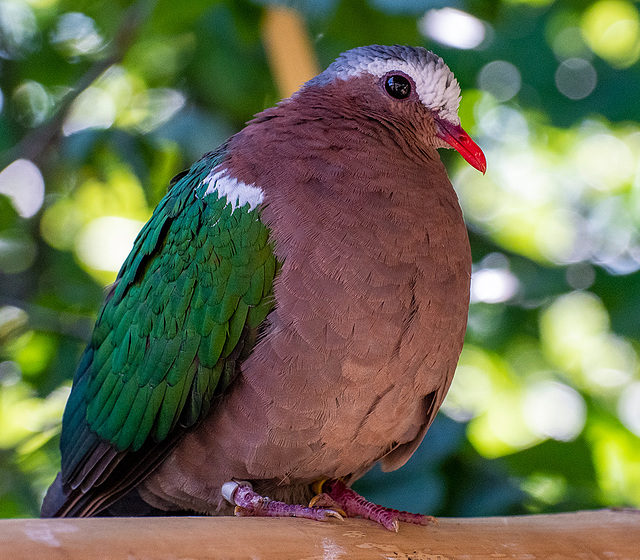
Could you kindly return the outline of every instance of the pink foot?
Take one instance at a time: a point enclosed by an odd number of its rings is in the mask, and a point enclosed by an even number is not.
[[[361,516],[381,524],[389,530],[397,532],[399,527],[399,522],[404,522],[421,525],[425,525],[438,522],[434,517],[397,510],[373,504],[338,480],[334,480],[325,482],[323,488],[328,496],[343,509],[347,516]]]
[[[334,518],[342,520],[343,518],[339,513],[331,509],[314,507],[307,507],[299,505],[293,505],[263,497],[253,491],[251,484],[247,482],[226,482],[222,488],[222,496],[230,503],[235,506],[235,516],[258,516],[281,517],[298,517],[321,521],[325,521]]]

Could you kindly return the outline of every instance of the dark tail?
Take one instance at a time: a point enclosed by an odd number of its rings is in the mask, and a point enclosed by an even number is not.
[[[58,512],[66,502],[68,497],[63,490],[61,478],[61,473],[58,473],[56,478],[49,488],[44,498],[40,516],[44,518],[56,517]]]

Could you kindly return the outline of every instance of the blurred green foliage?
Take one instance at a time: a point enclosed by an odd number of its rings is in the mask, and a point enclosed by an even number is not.
[[[455,2],[408,0],[303,0],[289,3],[302,11],[323,68],[345,49],[372,43],[425,45],[445,58],[463,86],[462,123],[486,152],[489,168],[485,177],[473,171],[454,153],[442,153],[462,202],[470,231],[475,263],[467,342],[450,395],[423,445],[403,469],[383,475],[377,468],[356,484],[359,490],[382,504],[440,515],[481,515],[568,510],[607,506],[640,506],[640,321],[640,123],[640,16],[637,3],[626,0],[464,0]],[[59,467],[58,442],[59,422],[73,372],[104,294],[136,233],[164,192],[170,178],[243,126],[246,119],[279,100],[261,41],[261,23],[267,0],[98,2],[82,0],[0,0],[0,517],[37,515],[42,495]]]

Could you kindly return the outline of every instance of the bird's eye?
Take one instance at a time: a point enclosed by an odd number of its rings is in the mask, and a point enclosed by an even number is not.
[[[390,96],[396,99],[405,99],[411,94],[411,83],[404,75],[390,75],[385,82],[385,90]]]

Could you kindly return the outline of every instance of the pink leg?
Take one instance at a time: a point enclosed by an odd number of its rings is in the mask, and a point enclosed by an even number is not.
[[[246,482],[226,482],[222,488],[222,494],[229,503],[236,506],[235,516],[258,516],[281,517],[298,517],[321,521],[325,521],[331,518],[344,519],[339,513],[331,509],[306,507],[301,505],[293,505],[278,501],[271,500],[254,492],[250,483]]]
[[[398,532],[398,522],[404,522],[421,525],[426,525],[437,522],[434,517],[387,508],[371,503],[348,487],[342,482],[338,480],[333,480],[325,483],[323,487],[328,496],[336,502],[344,511],[349,516],[361,516],[381,524],[387,529]]]

